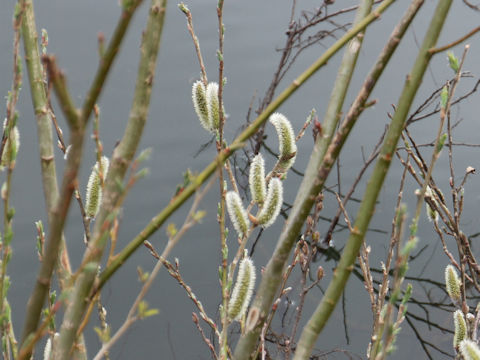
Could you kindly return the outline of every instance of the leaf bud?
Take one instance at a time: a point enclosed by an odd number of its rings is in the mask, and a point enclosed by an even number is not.
[[[17,126],[15,126],[11,129],[11,133],[8,136],[4,146],[3,152],[1,155],[0,166],[1,171],[11,163],[15,162],[16,157],[20,146],[20,135]],[[6,124],[6,120],[4,123],[4,131]]]

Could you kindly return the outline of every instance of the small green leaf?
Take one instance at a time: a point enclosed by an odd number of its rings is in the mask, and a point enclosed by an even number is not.
[[[450,51],[446,53],[448,58],[450,68],[456,73],[458,72],[459,68],[459,63],[458,59],[454,54],[454,53]]]
[[[193,214],[193,220],[196,222],[201,222],[201,221],[206,215],[206,211],[202,210],[199,210]]]
[[[138,306],[137,311],[138,317],[142,319],[148,317],[155,315],[159,313],[159,310],[157,309],[150,309],[148,303],[145,301],[141,301]]]
[[[15,214],[15,207],[14,209],[13,207],[9,209],[7,213],[7,220],[10,221],[12,220]]]
[[[153,316],[159,314],[159,310],[154,308],[147,310],[144,314],[144,318]]]
[[[222,250],[223,259],[228,259],[228,248],[226,245]]]
[[[149,272],[145,272],[139,265],[137,268],[137,270],[138,278],[141,283],[145,283],[148,279],[149,275],[150,275]]]
[[[191,12],[190,11],[186,5],[182,2],[183,3],[178,4],[178,8],[186,15],[187,15]]]
[[[146,148],[139,154],[136,160],[136,162],[140,163],[145,161],[149,159],[152,153],[152,148]]]
[[[316,113],[316,109],[314,108],[313,108],[310,113],[307,117],[306,122],[306,124],[310,124],[313,120],[315,117]]]
[[[94,329],[98,336],[101,342],[104,343],[108,342],[110,339],[110,327],[108,326],[104,329],[102,329],[98,327],[94,327]]]
[[[441,102],[440,104],[442,109],[445,109],[447,105],[448,97],[449,93],[447,85],[446,85],[442,88],[441,95]]]
[[[444,145],[447,138],[447,134],[445,133],[443,133],[440,137],[437,146],[436,151],[437,155],[442,149]]]
[[[169,223],[166,230],[166,233],[169,238],[173,238],[178,232],[178,230],[175,224],[173,223]]]
[[[55,290],[51,292],[50,295],[50,304],[54,304],[56,300],[57,295]]]
[[[405,293],[402,300],[402,305],[405,305],[407,303],[411,296],[413,288],[413,286],[409,283],[407,286]]]
[[[135,180],[138,180],[147,177],[150,173],[150,169],[148,168],[142,168],[142,169],[138,171],[135,175]]]

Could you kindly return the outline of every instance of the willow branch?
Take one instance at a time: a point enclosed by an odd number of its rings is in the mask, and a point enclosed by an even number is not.
[[[59,345],[54,355],[56,359],[68,359],[77,334],[77,330],[82,320],[87,304],[87,298],[92,286],[99,264],[107,243],[109,229],[114,217],[115,204],[122,194],[118,190],[118,182],[122,181],[137,149],[147,117],[156,65],[157,58],[164,21],[167,0],[153,0],[150,9],[147,25],[145,30],[141,48],[141,56],[133,102],[127,126],[123,137],[113,154],[112,164],[107,175],[102,203],[94,228],[91,242],[83,261],[84,266],[79,275],[69,299],[69,305],[66,310],[60,332]]]
[[[244,142],[255,134],[262,124],[266,122],[270,115],[277,109],[300,87],[313,75],[331,59],[343,46],[371,23],[377,19],[395,0],[385,0],[382,4],[357,25],[353,27],[328,49],[308,68],[287,87],[233,142],[227,149],[223,149],[211,163],[192,181],[190,185],[183,190],[181,194],[174,198],[161,212],[157,214],[137,236],[118,254],[116,258],[101,274],[94,291],[98,291],[105,283],[145,240],[149,238],[155,231],[159,229],[168,218],[188,199],[192,196],[195,192],[217,169],[219,163],[223,163],[232,155],[234,151],[243,146]]]
[[[433,54],[439,53],[449,49],[463,42],[480,31],[480,26],[475,28],[460,38],[450,43],[440,47],[432,49],[429,51]]]
[[[134,0],[125,2],[129,4],[124,6],[123,10],[107,49],[101,58],[95,77],[87,94],[81,111],[82,121],[86,123],[97,101],[110,70],[114,60],[120,49],[121,44],[135,11],[142,2],[144,0]]]
[[[42,263],[39,271],[34,289],[28,303],[25,323],[23,332],[22,343],[24,343],[30,334],[36,331],[41,314],[42,308],[49,290],[51,278],[56,265],[60,247],[63,229],[75,186],[76,180],[81,158],[84,138],[84,131],[83,127],[71,129],[70,140],[71,147],[64,172],[60,195],[58,202],[52,211],[53,215],[49,231]],[[25,358],[29,358],[28,352]]]
[[[435,46],[451,4],[453,0],[441,0],[438,4],[423,42],[411,71],[407,78],[394,115],[385,139],[380,156],[366,188],[362,202],[358,211],[353,231],[348,240],[331,282],[328,287],[319,305],[305,327],[298,343],[295,359],[305,359],[309,357],[317,338],[330,316],[345,286],[351,272],[375,208],[375,203],[389,168],[395,150],[413,100],[419,87],[432,55],[429,50]]]
[[[53,148],[52,128],[47,93],[44,85],[43,70],[37,42],[38,37],[36,29],[33,5],[31,0],[26,0],[21,3],[24,14],[22,25],[22,36],[31,94],[36,119],[43,190],[49,223],[53,220],[53,209],[59,198],[59,194]],[[60,288],[63,289],[65,284],[71,275],[71,267],[68,253],[63,235],[60,242],[62,243],[59,264],[57,268],[57,273],[59,278]],[[86,359],[85,347],[81,338],[82,346],[78,347],[73,355],[74,359]]]
[[[84,128],[89,116],[107,75],[133,13],[140,2],[140,0],[134,2],[125,8],[111,44],[102,60],[91,90],[88,94],[82,117],[80,117],[68,93],[63,76],[54,65],[53,58],[49,57],[44,59],[49,65],[49,74],[63,111],[71,129],[70,142],[72,146],[67,162],[62,184],[61,197],[58,196],[54,167],[48,167],[49,194],[50,206],[50,232],[47,240],[45,252],[35,287],[33,291],[27,307],[27,314],[23,332],[22,343],[24,343],[29,334],[35,331],[41,314],[41,310],[50,286],[51,277],[56,265],[61,243],[63,239],[63,229],[65,218],[68,212],[73,191],[76,185],[76,178],[81,158],[84,136]],[[41,146],[42,166],[44,160],[53,164],[53,155],[50,118],[48,114],[48,104],[43,81],[43,72],[39,58],[37,40],[38,36],[36,32],[34,19],[33,6],[30,0],[24,0],[23,5],[26,11],[23,33],[35,110],[44,141],[40,138]],[[61,262],[68,261],[68,256],[64,255]],[[88,102],[92,102],[91,107]]]
[[[414,1],[416,7],[409,9],[392,34],[370,73],[367,77],[357,97],[351,107],[339,130],[332,141],[324,158],[320,157],[322,142],[316,143],[296,199],[288,220],[283,230],[274,253],[265,270],[252,307],[258,309],[261,315],[256,325],[252,325],[253,330],[242,337],[237,345],[236,356],[248,356],[257,340],[263,319],[269,312],[280,284],[278,275],[282,273],[292,248],[310,211],[314,200],[323,187],[329,173],[351,129],[364,109],[369,96],[376,84],[416,12],[423,1]]]
[[[327,148],[331,142],[334,133],[340,119],[345,97],[347,93],[361,47],[363,40],[364,32],[361,32],[347,45],[332,91],[322,125],[323,134],[317,137],[311,157],[310,162],[320,163],[325,155]],[[354,20],[354,24],[358,24],[362,19],[366,17],[371,10],[373,3],[371,0],[362,0],[359,4]]]

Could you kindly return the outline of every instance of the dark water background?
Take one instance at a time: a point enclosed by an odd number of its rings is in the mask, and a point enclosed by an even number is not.
[[[200,75],[184,16],[173,1],[169,3],[149,117],[140,149],[153,148],[153,155],[147,164],[152,173],[134,188],[127,199],[123,213],[118,248],[124,246],[168,203],[185,170],[200,171],[212,160],[215,150],[211,147],[194,157],[202,145],[211,139],[199,125],[191,103],[191,85]],[[229,117],[225,137],[231,141],[244,121],[253,95],[262,97],[280,57],[275,49],[282,46],[290,14],[290,1],[268,0],[225,1],[224,21],[226,26],[225,55],[227,83],[225,91],[225,107]],[[9,294],[17,335],[21,332],[25,306],[38,267],[35,246],[35,221],[41,219],[46,222],[36,139],[36,128],[25,74],[19,107],[20,117],[18,124],[22,143],[14,176],[12,204],[16,207],[14,256],[9,268],[13,283]],[[77,104],[81,104],[98,62],[96,35],[101,31],[109,38],[119,14],[117,1],[50,1],[40,0],[35,3],[37,28],[47,28],[50,41],[48,50],[57,56],[60,65],[67,75],[69,88]],[[196,310],[182,289],[163,270],[147,298],[150,305],[161,310],[159,315],[136,323],[114,348],[111,358],[208,359],[210,355],[191,320],[191,312]],[[342,191],[348,190],[363,162],[362,152],[368,155],[389,121],[387,115],[398,98],[405,76],[413,61],[436,2],[427,0],[401,45],[372,97],[378,100],[378,105],[366,111],[354,131],[341,157]],[[208,213],[207,218],[184,237],[170,256],[179,258],[182,274],[212,317],[216,318],[220,295],[217,269],[219,262],[218,226],[215,219],[218,190],[215,186],[201,206]],[[145,2],[136,16],[99,103],[101,110],[101,135],[106,155],[110,155],[127,121],[137,69],[139,42],[149,6]],[[342,347],[363,358],[372,328],[369,300],[361,282],[352,278],[346,291],[345,311],[348,321],[349,344],[345,337],[342,312],[339,306],[316,345],[320,352]],[[136,272],[137,264],[147,271],[155,265],[152,257],[141,248],[115,276],[102,295],[113,332],[121,324],[140,287]],[[327,67],[317,74],[280,109],[299,130],[311,108],[316,108],[322,119],[341,55],[337,54]],[[398,1],[368,30],[346,105],[350,103],[396,22],[407,6],[408,1]],[[217,79],[217,35],[216,0],[187,2],[194,16],[195,29],[200,40],[210,80]],[[429,245],[412,265],[409,274],[442,281],[446,259],[428,222],[421,221],[419,248]],[[11,19],[14,5],[5,1],[0,12],[0,93],[6,96],[11,84],[12,40]],[[455,130],[455,139],[467,143],[479,143],[478,94],[474,94],[453,111],[453,119],[463,121]],[[478,25],[479,14],[471,11],[460,1],[455,1],[439,43],[452,41]],[[401,169],[397,161],[387,179],[388,186],[382,191],[372,227],[389,231]],[[446,56],[442,54],[434,58],[416,101],[416,105],[453,75],[446,64]],[[472,176],[465,189],[467,198],[463,223],[465,234],[478,233],[479,186],[477,178]],[[81,219],[74,203],[67,222],[66,233],[74,267],[78,265],[84,249]],[[391,358],[426,357],[409,327],[405,322],[398,340],[399,351]],[[265,264],[274,247],[281,230],[281,222],[264,233],[254,257],[258,269]],[[279,89],[283,88],[332,43],[331,39],[308,50],[300,57]],[[389,235],[369,231],[366,241],[373,247],[371,265],[377,267],[384,258]],[[459,179],[468,165],[479,167],[479,150],[470,147],[456,149],[455,160]],[[437,130],[438,119],[434,117],[413,126],[411,130],[419,143],[433,141]],[[452,334],[430,331],[426,326],[418,325],[421,335],[451,353]],[[464,68],[478,76],[480,60],[480,42],[477,36],[470,40],[472,47]],[[300,142],[295,168],[304,171],[312,146],[312,136],[308,133]],[[95,158],[92,140],[87,143],[80,182],[84,187]],[[436,181],[447,192],[449,174],[445,151],[434,173]],[[285,201],[292,203],[301,178],[291,173],[286,182]],[[415,200],[413,181],[408,179],[404,197],[412,214]],[[320,291],[307,298],[304,319],[308,318],[321,296]],[[330,218],[337,210],[335,199],[327,194],[323,215]],[[100,343],[90,329],[87,333],[89,355],[93,356]],[[150,240],[160,251],[166,239],[163,227]],[[443,312],[434,320],[445,327],[452,328],[450,314]],[[319,4],[314,1],[298,1],[298,9],[311,9]],[[188,205],[169,220],[181,225]],[[427,291],[416,282],[413,295],[424,299]],[[459,89],[459,94],[473,87],[473,79],[465,79]],[[348,234],[342,231],[335,236],[335,244],[341,247]],[[334,262],[321,263],[326,270],[325,286],[329,279]],[[276,148],[276,139],[270,127],[268,131],[270,147]],[[337,1],[338,8],[353,5],[355,1]],[[336,19],[343,23],[351,22],[353,13]],[[59,175],[62,169],[62,156],[57,149]],[[444,297],[442,292],[429,293],[432,299]],[[348,207],[353,218],[357,205],[353,203]],[[318,231],[325,233],[329,223],[322,223]],[[341,352],[328,358],[347,358]],[[334,186],[337,180],[332,175],[328,185]],[[274,164],[272,156],[267,158],[267,167]],[[459,57],[463,47],[458,46],[454,50]],[[363,182],[358,188],[358,197],[364,189]],[[435,358],[447,358],[434,351]]]

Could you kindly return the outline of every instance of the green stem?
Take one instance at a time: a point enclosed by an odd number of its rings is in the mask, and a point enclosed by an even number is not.
[[[90,244],[83,261],[84,266],[79,275],[69,299],[69,305],[66,310],[60,332],[59,344],[54,355],[56,359],[64,359],[68,358],[77,335],[77,331],[88,304],[88,297],[107,243],[108,231],[113,220],[116,205],[121,195],[118,189],[118,182],[122,181],[137,149],[147,117],[161,36],[163,27],[167,0],[153,0],[151,6],[148,20],[141,48],[141,55],[134,97],[129,119],[124,135],[114,152],[111,166],[107,175],[101,209],[97,217]]]
[[[324,157],[328,147],[331,142],[334,133],[340,119],[345,98],[355,66],[363,40],[364,32],[360,32],[346,47],[345,52],[335,81],[322,125],[323,133],[318,136],[309,162],[319,163]],[[373,0],[362,0],[355,15],[354,24],[357,24],[368,15],[371,10],[373,4]]]
[[[307,359],[310,355],[317,338],[332,313],[345,286],[351,272],[370,221],[373,215],[376,201],[391,163],[392,157],[412,103],[432,55],[428,50],[435,46],[451,4],[453,0],[440,0],[438,4],[414,65],[407,79],[385,139],[380,155],[369,181],[351,234],[344,249],[340,260],[325,294],[316,310],[306,325],[298,342],[295,359]]]
[[[53,55],[49,56],[45,55],[42,59],[44,64],[46,67],[48,75],[48,80],[52,83],[61,108],[65,116],[68,126],[73,130],[82,128],[83,124],[80,119],[78,111],[74,102],[70,95],[66,82],[65,76],[61,70],[57,66],[55,57]]]
[[[36,27],[32,0],[24,0],[22,5],[25,13],[22,25],[22,36],[24,45],[25,57],[29,78],[31,95],[37,123],[37,128],[39,143],[39,147],[43,189],[49,220],[52,216],[51,212],[58,199],[58,189],[53,149],[53,144],[51,120],[49,114],[48,103],[44,84],[43,73],[43,69],[40,58],[37,41],[38,37]]]
[[[143,0],[134,0],[124,7],[118,23],[110,41],[107,49],[101,58],[97,72],[85,99],[81,113],[83,122],[85,123],[89,117],[97,101],[110,70],[114,60],[120,49],[120,46],[127,30],[130,22],[136,10]]]
[[[45,252],[35,287],[33,291],[27,307],[27,312],[22,339],[23,344],[28,336],[36,330],[40,317],[42,308],[50,286],[51,277],[56,264],[63,237],[62,233],[66,215],[67,215],[82,155],[85,126],[118,50],[134,11],[141,0],[134,2],[128,7],[124,9],[113,38],[108,49],[99,65],[99,70],[92,86],[92,90],[87,95],[86,102],[81,117],[78,113],[66,87],[64,77],[54,64],[52,56],[44,58],[49,65],[49,73],[61,106],[67,120],[71,128],[70,142],[71,146],[63,179],[61,195],[51,208],[52,215],[50,223],[50,232],[47,239]],[[35,81],[35,95],[32,91],[38,102],[33,101],[38,115],[37,105],[41,108],[40,113],[46,117],[41,120],[49,121],[47,101],[43,81],[41,64],[39,60],[37,41],[38,36],[36,32],[34,20],[33,5],[30,0],[25,0],[22,4],[25,8],[26,25],[23,29],[25,47],[32,56],[29,66],[30,83],[33,89]],[[47,161],[53,162],[53,151]],[[47,131],[44,127],[41,131]],[[27,351],[26,356],[30,356]]]
[[[15,166],[15,160],[14,151],[17,152],[19,144],[15,143],[13,130],[15,125],[17,113],[16,107],[19,95],[23,75],[21,71],[19,49],[20,51],[20,29],[24,14],[21,9],[14,15],[13,28],[14,32],[13,65],[13,76],[11,90],[7,102],[7,116],[3,131],[2,148],[0,152],[0,159],[4,160],[2,165],[7,169],[7,178],[4,186],[5,192],[1,191],[4,204],[3,214],[4,216],[4,223],[3,238],[0,239],[0,245],[2,256],[0,278],[0,298],[1,334],[3,354],[5,359],[10,359],[13,351],[15,359],[17,351],[15,338],[12,339],[13,332],[10,331],[13,327],[11,315],[6,294],[7,266],[10,260],[12,250],[10,245],[12,240],[13,234],[12,224],[13,216],[10,212],[10,201],[13,171]]]
[[[71,125],[75,126],[72,130],[72,150],[67,163],[62,188],[62,196],[58,198],[58,202],[52,210],[53,215],[50,225],[50,232],[46,244],[46,249],[34,289],[28,302],[24,328],[22,338],[22,345],[28,336],[36,330],[40,318],[43,305],[49,290],[52,273],[56,266],[61,243],[63,227],[65,219],[69,206],[73,189],[72,185],[75,181],[80,161],[81,153],[81,149],[83,142],[83,131],[79,124],[74,106],[65,90],[64,82],[57,70],[52,66],[51,70],[52,79],[56,92],[63,104],[62,108]],[[33,9],[30,2],[30,7],[33,17]]]
[[[155,216],[139,234],[117,255],[115,259],[101,274],[95,289],[97,292],[105,283],[145,240],[149,238],[155,231],[159,229],[168,218],[188,199],[192,196],[195,192],[215,171],[219,163],[223,163],[248,139],[253,136],[261,125],[266,122],[270,115],[277,109],[300,87],[314,74],[322,67],[350,40],[380,16],[395,0],[386,0],[357,25],[353,27],[328,49],[307,69],[284,90],[233,142],[228,149],[224,149],[192,182],[159,213]]]
[[[56,266],[61,243],[63,228],[70,204],[74,188],[73,184],[76,180],[81,157],[84,137],[84,131],[81,127],[80,129],[73,129],[70,136],[70,141],[71,147],[64,173],[61,191],[61,196],[58,203],[53,210],[53,218],[50,224],[49,234],[47,240],[44,254],[34,289],[27,305],[27,312],[23,331],[22,342],[22,347],[30,334],[36,331],[40,318],[44,302],[49,291],[52,274]],[[25,359],[30,358],[30,354],[26,353]]]
[[[49,224],[54,218],[53,210],[58,200],[59,196],[53,148],[52,128],[48,102],[44,84],[43,69],[40,58],[38,46],[38,37],[36,28],[33,4],[31,0],[22,0],[21,4],[24,14],[22,25],[22,37],[24,45],[25,59],[27,67],[31,94],[37,125],[37,134],[39,142],[39,148],[42,182]],[[61,240],[62,244],[61,259],[57,268],[57,273],[59,278],[60,286],[63,289],[71,274],[70,260],[65,244],[65,240],[62,234]],[[86,359],[85,349],[84,344],[76,349],[74,355],[74,359]],[[81,339],[80,343],[83,344],[83,339]]]
[[[220,340],[220,352],[219,356],[220,360],[227,360],[228,356],[228,328],[229,324],[228,313],[228,301],[229,297],[228,284],[228,247],[226,239],[225,222],[225,198],[226,190],[224,186],[224,179],[223,162],[218,164],[220,194],[219,213],[220,236],[222,260],[221,266],[222,270],[221,285],[222,302],[221,319],[222,328]],[[224,0],[219,0],[217,4],[218,29],[219,33],[219,47],[218,51],[219,63],[219,67],[218,71],[219,77],[218,81],[219,85],[218,91],[219,109],[219,138],[217,144],[217,153],[220,153],[224,147],[224,134],[225,118],[223,102],[223,94],[224,62],[223,58],[224,38],[223,10]]]
[[[275,295],[282,281],[282,273],[294,244],[318,193],[321,189],[329,171],[321,178],[317,177],[318,172],[339,121],[344,101],[360,50],[364,34],[361,33],[347,45],[336,79],[324,119],[323,126],[323,133],[318,134],[304,178],[298,192],[293,208],[289,214],[289,218],[280,238],[276,249],[264,272],[257,294],[252,306],[260,315],[252,330],[241,337],[235,351],[235,359],[245,359],[250,357],[254,350],[261,330],[273,303]],[[369,0],[363,0],[356,13],[354,24],[360,23],[370,12],[373,2]],[[356,108],[356,119],[363,108]],[[348,134],[342,134],[343,141]],[[328,157],[334,161],[334,157]]]

